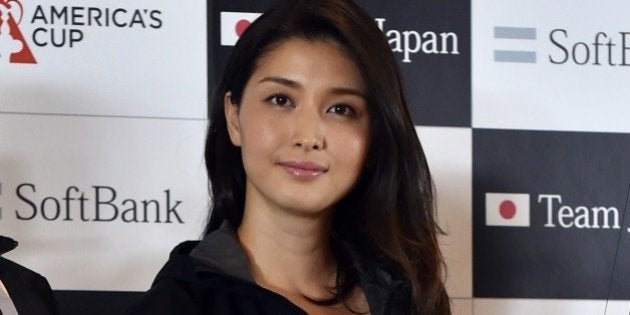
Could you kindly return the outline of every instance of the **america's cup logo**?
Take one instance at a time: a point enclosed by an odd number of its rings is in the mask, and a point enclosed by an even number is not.
[[[23,17],[23,6],[19,0],[0,0],[0,63],[5,63],[9,62],[14,63],[36,63],[35,59],[19,27]]]

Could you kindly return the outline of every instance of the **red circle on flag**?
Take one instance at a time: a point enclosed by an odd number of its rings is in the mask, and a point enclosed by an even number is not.
[[[240,37],[250,25],[252,23],[249,21],[244,19],[237,21],[235,28],[236,34]]]
[[[499,209],[500,215],[505,219],[512,219],[516,214],[516,206],[512,201],[508,200],[505,200],[500,204]]]

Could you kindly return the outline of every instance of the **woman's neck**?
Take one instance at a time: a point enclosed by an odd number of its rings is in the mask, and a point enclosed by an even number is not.
[[[258,205],[256,209],[251,209],[246,206],[242,222],[237,232],[240,241],[249,258],[251,271],[257,283],[262,286],[277,292],[292,293],[319,299],[330,297],[330,289],[335,285],[336,271],[336,263],[330,250],[329,234],[330,230],[328,214],[324,212],[318,216],[301,216],[282,209],[273,209],[265,205]]]
[[[337,303],[333,305],[321,305],[313,303],[313,299],[328,299],[333,297],[331,293],[336,285],[337,265],[330,248],[330,211],[322,211],[317,215],[304,216],[295,211],[271,207],[264,203],[256,203],[255,207],[246,203],[243,218],[237,232],[238,238],[248,257],[252,274],[255,280],[260,286],[280,294],[310,314],[354,314],[358,312],[369,314],[369,307],[363,291],[357,286],[344,299],[344,303]]]

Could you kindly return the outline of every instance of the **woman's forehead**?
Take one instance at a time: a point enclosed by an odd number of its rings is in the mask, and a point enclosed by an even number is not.
[[[326,39],[311,40],[299,38],[292,38],[280,42],[274,45],[257,60],[256,66],[250,78],[251,81],[258,81],[268,77],[275,77],[284,78],[298,83],[312,81],[318,79],[326,80],[330,85],[346,87],[364,91],[364,83],[360,71],[355,62],[349,55],[344,46],[334,40]]]

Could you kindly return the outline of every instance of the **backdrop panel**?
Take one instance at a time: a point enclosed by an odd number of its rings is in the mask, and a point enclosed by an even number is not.
[[[0,112],[84,114],[91,115],[139,116],[206,119],[206,63],[205,1],[188,1],[183,4],[165,1],[138,1],[122,3],[118,1],[90,1],[68,0],[63,1],[21,1],[24,12],[21,21],[15,28],[23,37],[23,50],[28,48],[33,56],[33,63],[25,63],[18,53],[0,55],[3,74],[0,78]]]
[[[611,302],[592,300],[551,300],[529,299],[475,299],[473,310],[474,314],[478,314],[497,315],[501,314],[520,315],[544,314],[628,314],[628,301],[611,301]]]
[[[583,1],[578,4],[571,0],[552,1],[537,0],[517,3],[510,1],[473,1],[472,16],[473,65],[472,69],[473,87],[473,127],[483,128],[628,132],[630,128],[626,118],[630,113],[627,101],[630,97],[630,91],[627,87],[630,77],[630,24],[626,13],[630,8],[630,2],[619,0],[602,2],[592,1]]]
[[[473,133],[474,248],[475,262],[474,272],[476,297],[608,299],[619,238],[630,239],[629,228],[623,221],[630,180],[630,168],[626,167],[626,152],[630,152],[630,135],[620,134],[492,130],[475,129]],[[630,276],[629,264],[619,264],[616,271],[616,277],[627,280]],[[616,292],[622,295],[612,297],[630,299],[630,288],[626,280]],[[625,261],[630,252],[621,250],[617,258]]]
[[[207,211],[206,182],[201,151],[206,122],[91,117],[83,118],[60,116],[0,115],[0,128],[2,184],[0,232],[20,241],[21,245],[7,256],[46,275],[54,289],[75,290],[145,290],[165,260],[170,249],[181,240],[198,238],[201,233]]]
[[[472,175],[472,131],[467,128],[441,127],[417,127],[417,132],[424,148],[436,188],[436,193],[438,213],[438,220],[446,235],[440,239],[440,244],[447,263],[447,288],[450,295],[455,298],[472,298],[472,191],[471,187]]]

